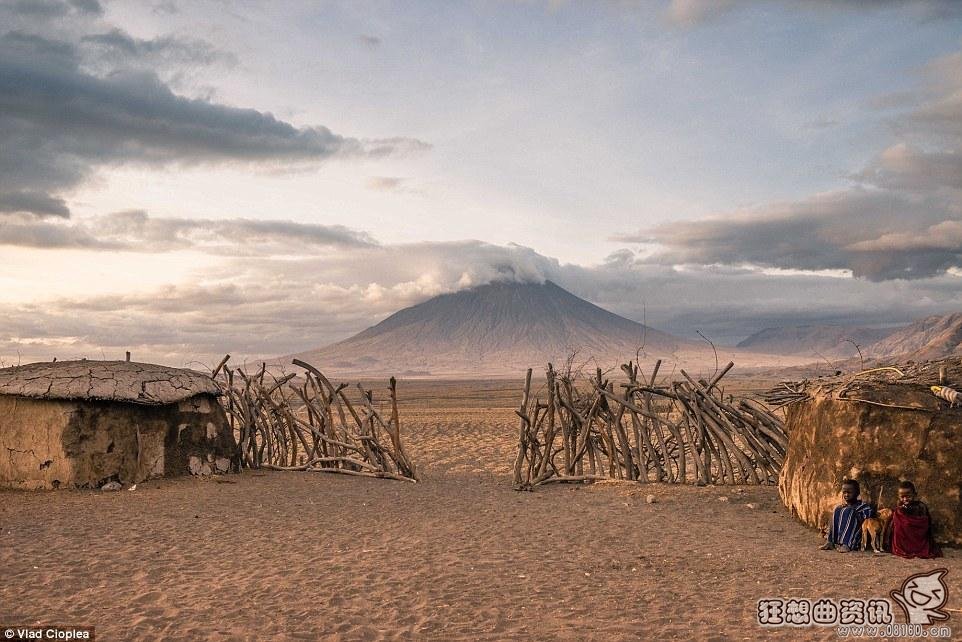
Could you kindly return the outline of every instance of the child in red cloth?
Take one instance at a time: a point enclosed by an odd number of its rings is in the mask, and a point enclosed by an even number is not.
[[[898,556],[908,558],[930,558],[941,557],[941,551],[933,540],[931,519],[926,504],[918,499],[915,485],[910,481],[901,481],[898,489],[899,505],[893,510],[891,552]]]

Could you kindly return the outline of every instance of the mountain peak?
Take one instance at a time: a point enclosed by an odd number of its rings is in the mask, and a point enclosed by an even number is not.
[[[515,374],[528,367],[542,367],[549,361],[561,363],[574,353],[579,361],[594,358],[600,363],[612,365],[633,357],[639,348],[660,355],[668,355],[686,345],[684,341],[610,312],[575,295],[548,279],[541,283],[508,281],[497,281],[438,296],[394,313],[379,323],[346,340],[298,356],[320,363],[333,370],[370,373],[465,374]]]

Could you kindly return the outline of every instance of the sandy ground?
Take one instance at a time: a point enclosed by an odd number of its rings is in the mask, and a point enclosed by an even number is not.
[[[408,446],[424,478],[419,484],[310,473],[251,472],[212,480],[185,478],[147,482],[133,491],[0,492],[0,625],[45,624],[94,625],[100,640],[162,640],[589,639],[836,639],[835,629],[764,630],[755,623],[756,600],[765,597],[881,598],[912,573],[947,567],[952,624],[962,637],[962,553],[953,550],[941,561],[910,561],[887,556],[816,551],[820,537],[785,514],[772,487],[698,487],[617,483],[548,487],[527,494],[511,491],[509,474],[516,426],[512,411],[518,385],[503,381],[479,388],[462,382],[437,389],[410,387],[401,412]]]

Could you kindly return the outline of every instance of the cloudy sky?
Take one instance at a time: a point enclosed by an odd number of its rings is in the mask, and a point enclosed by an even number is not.
[[[273,2],[202,0],[0,0],[0,356],[6,364],[46,358],[116,358],[128,349],[139,359],[180,365],[230,352],[240,358],[283,354],[343,339],[401,308],[439,294],[497,279],[550,280],[606,308],[686,337],[700,332],[728,344],[766,326],[804,323],[894,324],[962,308],[962,3],[948,1],[666,1]]]

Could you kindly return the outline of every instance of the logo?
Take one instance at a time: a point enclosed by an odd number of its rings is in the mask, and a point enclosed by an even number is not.
[[[943,579],[948,571],[943,567],[927,574],[922,573],[911,576],[904,581],[899,591],[894,590],[890,592],[891,597],[899,604],[905,614],[908,623],[928,625],[936,621],[949,620],[949,615],[940,609],[948,602],[948,588]]]
[[[756,621],[762,627],[835,627],[837,636],[850,638],[877,637],[947,639],[952,637],[952,630],[946,623],[951,617],[943,609],[948,603],[948,588],[944,579],[948,572],[945,567],[910,576],[901,583],[900,589],[891,591],[887,597],[849,598],[842,599],[826,598],[788,598],[770,597],[758,599]],[[896,622],[896,603],[905,615],[905,623]]]

